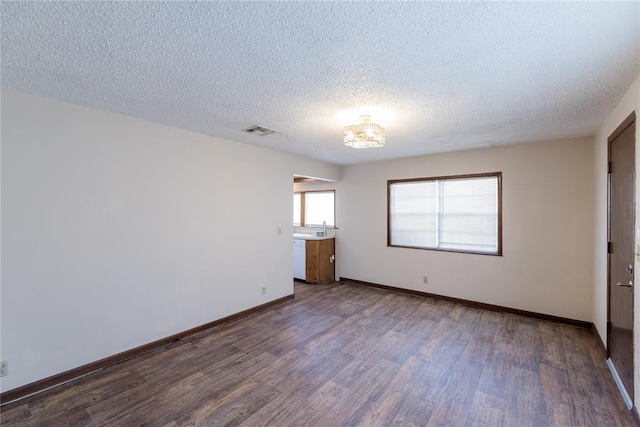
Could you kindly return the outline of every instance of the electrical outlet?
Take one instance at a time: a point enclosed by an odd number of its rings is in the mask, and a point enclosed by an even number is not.
[[[0,377],[8,375],[8,361],[6,360],[4,360],[0,362]]]
[[[281,235],[282,233],[282,229],[279,225],[277,228],[277,234]]]
[[[423,276],[423,282],[424,284],[428,284],[428,276]]]
[[[266,291],[267,289],[266,287],[262,287],[261,290],[262,295],[266,295]]]

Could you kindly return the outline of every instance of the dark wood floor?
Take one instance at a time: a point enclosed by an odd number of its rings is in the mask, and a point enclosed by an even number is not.
[[[226,425],[261,426],[427,426],[436,425],[463,426],[618,426],[635,425],[616,389],[591,330],[463,306],[457,304],[352,284],[312,285],[296,284],[296,299],[183,340],[166,347],[1,408],[2,426],[49,426],[78,425],[120,426],[203,426]]]

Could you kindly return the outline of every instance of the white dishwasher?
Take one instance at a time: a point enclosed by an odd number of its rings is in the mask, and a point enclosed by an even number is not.
[[[302,239],[293,239],[293,277],[302,280],[306,280],[306,240]]]

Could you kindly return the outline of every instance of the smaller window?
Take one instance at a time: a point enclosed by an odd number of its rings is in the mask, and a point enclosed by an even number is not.
[[[294,193],[293,198],[293,225],[296,226],[300,226],[301,224],[301,193]]]
[[[293,197],[293,226],[321,226],[325,221],[328,227],[335,227],[335,191],[330,191],[311,191],[294,193]]]

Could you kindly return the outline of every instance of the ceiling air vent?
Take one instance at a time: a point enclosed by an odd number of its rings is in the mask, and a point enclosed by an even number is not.
[[[271,134],[276,133],[276,131],[268,128],[263,127],[258,125],[255,125],[244,129],[241,129],[245,132],[250,133],[262,136],[270,135]]]

